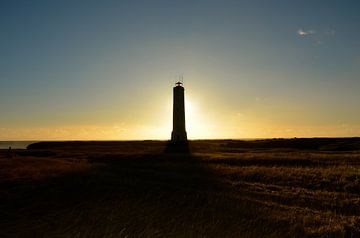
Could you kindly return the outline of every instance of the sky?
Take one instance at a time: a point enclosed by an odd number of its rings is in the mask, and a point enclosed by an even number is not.
[[[356,0],[272,0],[218,0],[164,1],[66,0],[1,0],[0,8],[0,140],[124,140],[169,139],[172,128],[172,88],[177,76],[183,74],[185,91],[187,135],[191,139],[226,138],[334,137],[360,136],[360,2]]]

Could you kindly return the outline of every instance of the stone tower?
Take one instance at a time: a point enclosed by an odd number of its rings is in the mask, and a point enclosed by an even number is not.
[[[175,87],[173,89],[173,129],[171,137],[171,141],[176,143],[177,142],[187,142],[187,135],[185,127],[185,114],[184,93],[184,87],[182,86],[182,82],[177,82]]]

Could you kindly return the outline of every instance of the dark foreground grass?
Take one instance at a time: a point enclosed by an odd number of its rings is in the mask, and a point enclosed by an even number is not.
[[[27,150],[13,151],[11,159],[7,158],[6,151],[0,153],[0,237],[360,237],[360,152],[354,148],[356,141],[333,141],[328,142],[318,142],[318,148],[294,148],[293,142],[272,148],[263,144],[255,146],[236,141],[190,141],[190,153],[173,152],[166,148],[167,143],[158,141],[132,142],[83,142],[34,144]],[[343,151],[351,145],[352,151]]]

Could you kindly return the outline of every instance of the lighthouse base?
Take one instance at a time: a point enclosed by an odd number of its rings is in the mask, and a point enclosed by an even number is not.
[[[186,131],[180,132],[175,132],[173,131],[171,135],[171,142],[176,143],[188,142],[187,141],[187,135]]]
[[[190,154],[189,142],[187,140],[185,141],[177,141],[177,142],[170,140],[167,144],[164,152],[168,154]]]

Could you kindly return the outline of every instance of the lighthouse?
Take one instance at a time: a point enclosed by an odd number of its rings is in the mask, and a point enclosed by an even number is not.
[[[175,87],[173,89],[173,130],[171,136],[171,141],[174,143],[182,143],[187,142],[187,135],[185,127],[185,113],[184,94],[184,90],[183,83],[179,81],[175,83]]]

